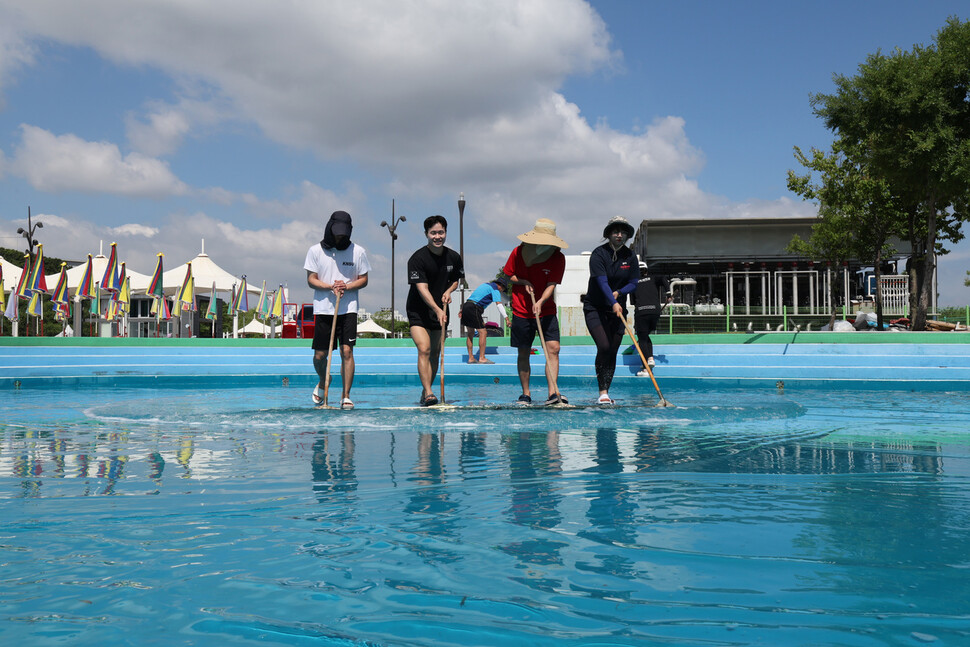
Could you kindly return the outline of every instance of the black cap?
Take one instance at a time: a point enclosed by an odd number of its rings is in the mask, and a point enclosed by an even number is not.
[[[321,244],[325,249],[335,249],[343,250],[349,248],[352,229],[352,223],[351,216],[346,211],[335,211],[331,215],[325,229],[325,234]],[[340,242],[336,239],[341,236]]]
[[[327,227],[334,236],[345,236],[349,238],[352,232],[352,220],[350,214],[344,211],[336,211],[331,214]]]

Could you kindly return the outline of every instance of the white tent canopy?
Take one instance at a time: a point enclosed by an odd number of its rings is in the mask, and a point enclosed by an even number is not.
[[[253,320],[238,330],[240,334],[257,334],[265,336],[270,336],[271,326],[263,323],[254,318]],[[282,326],[277,324],[276,329],[276,336],[281,335]]]
[[[137,296],[138,292],[144,293],[150,283],[151,277],[132,270],[126,266],[126,274],[129,279],[132,296]],[[86,259],[81,264],[67,270],[67,276],[68,288],[72,297],[84,275],[87,267]],[[92,258],[92,274],[94,283],[101,283],[109,259],[105,256],[100,254]],[[52,290],[56,285],[60,272],[46,276],[48,287]]]
[[[383,328],[372,319],[368,319],[364,323],[358,324],[357,329],[358,334],[363,333],[371,333],[382,334],[385,338],[390,334],[389,330]]]
[[[4,290],[7,291],[15,290],[22,274],[22,268],[15,265],[0,257],[0,267],[2,267],[2,276],[4,283]]]
[[[227,272],[216,264],[204,251],[204,240],[202,240],[202,252],[191,261],[195,292],[198,295],[208,295],[214,283],[216,291],[220,293],[231,294],[232,288],[241,284],[241,279]],[[185,278],[188,263],[185,263],[163,273],[163,283],[166,295],[175,295],[181,287]],[[261,287],[247,282],[247,292],[258,296]]]

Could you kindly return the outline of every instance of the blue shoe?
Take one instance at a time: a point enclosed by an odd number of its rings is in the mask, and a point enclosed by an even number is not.
[[[530,396],[528,395],[522,394],[518,397],[517,402],[521,404],[531,404],[532,400]]]

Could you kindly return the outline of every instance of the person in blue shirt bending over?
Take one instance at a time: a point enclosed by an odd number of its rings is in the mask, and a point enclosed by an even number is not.
[[[503,293],[508,289],[508,279],[504,276],[500,276],[493,281],[484,283],[476,288],[461,307],[460,322],[467,330],[467,340],[468,364],[493,364],[494,362],[486,358],[487,332],[483,317],[484,311],[491,303],[503,303]],[[476,331],[479,337],[479,357],[476,361],[473,351],[473,338]]]

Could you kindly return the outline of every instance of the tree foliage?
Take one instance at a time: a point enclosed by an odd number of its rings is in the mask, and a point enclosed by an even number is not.
[[[967,219],[970,202],[970,23],[951,18],[937,35],[933,46],[915,46],[909,52],[898,49],[888,56],[880,52],[870,55],[854,77],[835,75],[835,93],[814,95],[811,100],[814,111],[837,137],[832,149],[875,181],[883,183],[901,213],[884,217],[900,220],[891,224],[911,246],[911,297],[914,329],[923,329],[930,304],[937,255],[948,253],[945,244],[962,240],[961,224]]]
[[[894,253],[890,238],[899,234],[901,219],[904,213],[888,182],[869,173],[867,169],[835,149],[828,154],[813,148],[810,157],[795,147],[796,160],[811,172],[802,176],[789,171],[788,188],[805,199],[815,201],[819,206],[819,220],[814,226],[809,241],[803,241],[796,236],[788,248],[789,252],[839,265],[852,258],[874,266],[876,277],[876,302],[878,326],[882,330],[881,286],[880,282],[883,259]],[[833,304],[837,303],[834,283],[831,287]],[[813,181],[816,173],[819,181]]]

